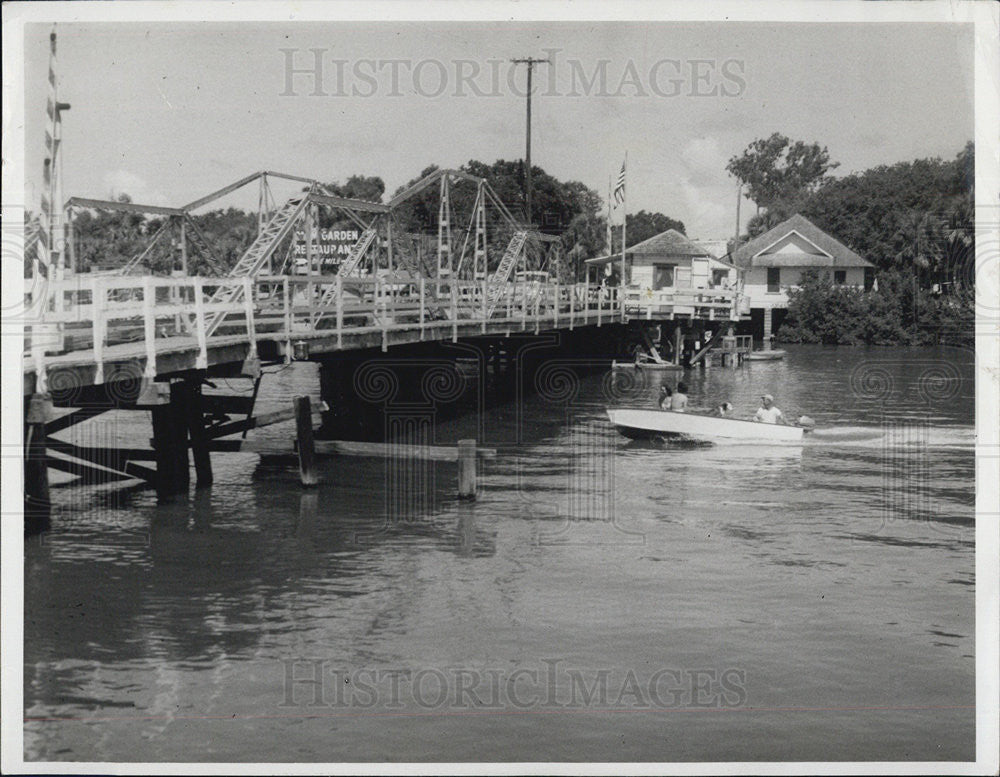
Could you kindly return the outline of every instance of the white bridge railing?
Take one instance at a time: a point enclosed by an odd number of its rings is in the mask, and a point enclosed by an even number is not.
[[[486,280],[371,278],[343,278],[339,276],[268,276],[228,278],[129,276],[83,274],[59,281],[46,281],[35,287],[26,302],[25,329],[25,369],[34,371],[40,392],[45,390],[46,365],[57,356],[73,355],[73,361],[92,360],[96,368],[94,383],[104,382],[104,361],[119,353],[145,357],[145,376],[155,377],[157,354],[170,349],[196,348],[196,368],[207,368],[209,346],[224,341],[247,342],[255,357],[259,338],[288,343],[305,335],[335,338],[335,348],[343,348],[345,335],[378,331],[386,348],[391,331],[419,330],[419,339],[458,336],[458,328],[477,324],[485,334],[489,325],[507,321],[510,329],[536,329],[622,321],[618,288],[585,283],[562,284],[522,278],[512,279],[497,296]],[[223,316],[209,336],[210,325],[217,313]],[[218,294],[240,288],[241,294]]]

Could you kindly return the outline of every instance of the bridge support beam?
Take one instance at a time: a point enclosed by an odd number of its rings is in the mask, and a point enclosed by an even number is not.
[[[51,509],[46,448],[46,423],[51,414],[52,406],[51,396],[44,394],[33,394],[29,400],[26,416],[25,441],[24,526],[25,534],[30,535],[37,534],[50,528]]]
[[[187,427],[191,442],[191,447],[196,476],[196,487],[201,488],[211,486],[213,482],[213,477],[208,438],[205,427],[204,406],[201,381],[196,379],[184,381],[187,395],[186,400],[186,407]]]
[[[172,501],[178,493],[186,493],[189,485],[189,478],[187,448],[187,419],[184,411],[185,401],[185,387],[183,382],[178,382],[158,392],[157,403],[152,407],[153,445],[156,461],[156,472],[155,485],[158,501],[166,503]]]

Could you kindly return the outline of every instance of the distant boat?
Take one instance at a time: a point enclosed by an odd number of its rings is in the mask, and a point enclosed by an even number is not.
[[[703,440],[757,440],[773,442],[802,442],[804,427],[764,423],[747,420],[690,413],[632,408],[607,409],[608,417],[620,433],[632,439],[640,439],[663,435],[674,435]]]
[[[667,362],[644,361],[638,362],[623,362],[613,361],[612,366],[613,369],[634,369],[664,371],[682,371],[684,367]]]
[[[770,361],[783,359],[786,354],[785,350],[761,350],[759,351],[752,351],[746,354],[745,359],[753,361]]]

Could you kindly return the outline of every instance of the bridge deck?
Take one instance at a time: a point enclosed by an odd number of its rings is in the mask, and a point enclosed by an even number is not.
[[[377,279],[353,279],[347,284],[336,276],[242,278],[238,279],[99,277],[78,276],[71,281],[49,284],[48,311],[27,326],[32,342],[24,361],[23,392],[46,391],[49,380],[62,387],[92,385],[120,379],[157,376],[242,363],[247,357],[263,353],[268,358],[290,358],[295,343],[304,343],[310,357],[346,350],[382,348],[411,343],[617,323],[626,320],[614,290],[587,284],[508,283],[495,301],[486,282],[418,279],[410,282],[387,284]],[[673,310],[658,298],[655,312],[628,305],[631,317],[664,319],[679,316],[720,321],[738,319],[732,294],[707,290],[696,296],[687,291]],[[113,343],[114,334],[125,331],[142,333],[140,341]],[[238,291],[225,302],[217,302],[219,288],[228,285]],[[76,339],[73,350],[65,351],[67,326],[84,339]],[[45,377],[38,381],[39,364]]]

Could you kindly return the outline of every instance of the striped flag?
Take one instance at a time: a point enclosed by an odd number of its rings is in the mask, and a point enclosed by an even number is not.
[[[57,147],[56,126],[58,120],[55,69],[56,47],[56,35],[54,29],[50,34],[50,51],[47,78],[47,92],[46,109],[48,122],[44,134],[43,186],[41,195],[40,226],[37,255],[41,263],[43,272],[47,277],[51,255],[54,232],[54,204],[52,200],[54,192],[54,164]]]
[[[626,175],[626,163],[624,160],[620,172],[613,194],[616,206],[621,205],[625,199]]]

